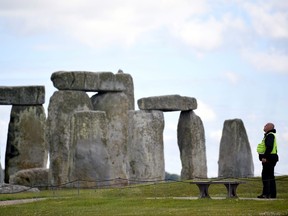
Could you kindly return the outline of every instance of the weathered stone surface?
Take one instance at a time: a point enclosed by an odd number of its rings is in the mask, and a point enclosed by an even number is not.
[[[162,96],[158,96],[152,97],[142,98],[137,101],[139,109],[144,110],[151,110],[170,111],[184,111],[197,109],[197,101],[195,98],[189,97],[185,97],[178,95],[166,95]]]
[[[49,180],[51,184],[55,185],[59,185],[67,182],[68,180],[69,156],[69,152],[71,148],[70,133],[70,123],[72,115],[77,111],[87,110],[91,110],[92,106],[91,101],[89,97],[85,92],[79,91],[55,91],[51,98],[48,109],[47,128],[47,141],[49,144],[50,164],[49,175]]]
[[[4,184],[0,184],[0,194],[16,193],[25,192],[40,192],[38,188],[32,188],[25,186],[20,185]]]
[[[111,162],[108,154],[107,147],[107,125],[106,116],[105,112],[101,111],[79,111],[74,113],[71,122],[71,138],[72,146],[70,151],[71,157],[69,173],[70,181],[81,180],[78,185],[81,187],[89,187],[102,186],[110,182],[106,180],[112,179],[111,168]]]
[[[125,87],[125,90],[123,91],[126,95],[128,98],[128,109],[130,110],[134,110],[135,108],[134,91],[134,85],[132,76],[130,74],[122,73],[117,73],[116,75],[115,73],[116,81],[119,83],[124,83]]]
[[[250,145],[244,124],[241,119],[234,119],[230,120],[226,120],[224,123],[220,144],[220,148],[218,166],[218,177],[232,177],[236,178],[241,177],[249,177],[254,176],[254,168],[253,159],[251,151]]]
[[[0,164],[0,184],[4,183],[4,172],[2,168],[1,163]]]
[[[9,176],[23,169],[46,167],[48,154],[46,141],[45,139],[46,117],[44,109],[42,105],[32,106],[19,106],[13,105],[11,110],[7,141],[5,160],[5,182],[8,183],[9,181]]]
[[[57,89],[62,90],[67,90],[92,91],[92,92],[99,91],[122,91],[126,90],[126,80],[121,79],[129,74],[116,74],[116,75],[111,72],[98,72],[76,71],[59,71],[53,73],[51,77],[53,84]]]
[[[29,187],[35,187],[44,190],[44,189],[48,189],[49,184],[48,181],[48,174],[49,170],[46,168],[33,168],[31,169],[27,169],[18,171],[18,172],[13,175],[10,176],[9,184],[21,185]]]
[[[45,87],[43,86],[0,86],[0,105],[41,105],[45,103]]]
[[[165,176],[164,153],[163,145],[163,141],[164,119],[163,112],[159,111],[129,111],[129,124],[128,159],[128,169],[129,179],[142,180],[164,180]]]
[[[196,178],[207,178],[207,167],[206,154],[205,137],[205,133],[202,121],[199,116],[198,116],[192,111],[182,111],[179,118],[177,131],[178,143],[182,165],[181,176],[181,180]]]
[[[95,95],[91,98],[94,110],[105,111],[107,120],[107,141],[108,151],[112,165],[112,172],[115,178],[127,179],[127,175],[126,166],[127,159],[128,125],[128,116],[129,100],[126,94],[122,92],[116,93],[99,93]]]

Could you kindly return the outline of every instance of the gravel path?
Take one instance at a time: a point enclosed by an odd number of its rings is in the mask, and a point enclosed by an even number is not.
[[[0,206],[12,205],[19,204],[29,203],[39,201],[47,199],[45,198],[35,198],[31,199],[26,199],[16,200],[12,200],[0,201]]]

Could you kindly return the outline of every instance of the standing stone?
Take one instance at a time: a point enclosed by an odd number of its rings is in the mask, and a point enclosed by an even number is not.
[[[230,120],[226,120],[224,123],[220,144],[220,148],[218,166],[218,177],[231,177],[235,178],[242,177],[250,177],[254,176],[254,167],[252,155],[250,146],[247,134],[243,123],[241,119],[234,119]]]
[[[88,187],[101,186],[107,184],[112,177],[111,174],[111,162],[108,154],[107,147],[107,127],[106,116],[105,112],[101,111],[79,111],[74,113],[71,122],[71,139],[72,144],[70,152],[71,156],[70,167],[69,171],[70,181],[83,180],[79,182],[79,186],[84,187]]]
[[[42,168],[46,166],[47,162],[48,153],[47,148],[45,137],[45,127],[46,117],[44,109],[42,105],[32,106],[19,106],[13,105],[11,110],[7,141],[5,161],[5,182],[8,183],[10,175],[12,175],[20,170],[24,169],[35,168]]]
[[[92,109],[91,101],[89,97],[85,92],[79,91],[55,91],[51,98],[48,109],[47,130],[47,140],[49,144],[50,163],[49,176],[49,180],[52,185],[59,185],[67,182],[68,180],[69,156],[69,152],[71,148],[70,129],[70,124],[71,118],[75,111],[80,111],[85,110],[87,111]]]
[[[182,111],[179,119],[177,131],[178,143],[182,165],[181,175],[181,179],[185,180],[195,178],[207,178],[207,170],[206,153],[205,138],[205,134],[203,125],[202,121],[199,116],[198,116],[192,111]]]
[[[114,178],[127,179],[126,164],[127,158],[127,154],[128,132],[127,134],[128,126],[128,116],[129,100],[126,94],[122,92],[118,92],[114,93],[99,93],[95,95],[91,98],[94,110],[105,111],[107,119],[107,141],[108,151],[112,165],[112,171],[114,175]]]
[[[163,141],[164,119],[163,112],[159,111],[129,111],[129,131],[128,162],[129,162],[128,166],[129,179],[140,180],[164,180],[165,176],[164,153],[163,145]]]
[[[0,163],[0,184],[4,183],[4,172],[1,165],[1,161]]]

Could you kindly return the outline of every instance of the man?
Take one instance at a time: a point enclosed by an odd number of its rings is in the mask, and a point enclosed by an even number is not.
[[[277,149],[276,134],[276,130],[273,123],[267,123],[264,127],[264,133],[265,131],[264,137],[262,141],[263,147],[264,145],[263,152],[264,153],[259,153],[259,159],[262,163],[262,172],[261,176],[262,176],[263,189],[262,194],[257,197],[260,198],[276,198],[276,185],[274,173],[274,168],[279,158],[278,159]]]

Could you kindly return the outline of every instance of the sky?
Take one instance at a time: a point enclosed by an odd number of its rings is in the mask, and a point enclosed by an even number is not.
[[[287,95],[288,71],[288,1],[284,0],[153,0],[140,1],[132,0],[61,0],[0,0],[0,86],[44,85],[46,90],[46,101],[44,105],[47,114],[49,99],[56,90],[50,79],[52,73],[59,70],[72,71],[108,71],[116,73],[120,69],[133,76],[135,100],[145,97],[175,94],[197,98],[198,108],[194,111],[203,121],[205,131],[208,177],[218,177],[218,166],[219,148],[224,121],[237,118],[243,121],[250,143],[254,164],[254,176],[260,176],[262,168],[257,156],[256,147],[263,137],[263,127],[268,122],[272,122],[276,125],[278,148],[280,160],[275,169],[275,175],[288,175],[288,99]],[[165,118],[164,141],[165,169],[170,173],[180,174],[181,170],[180,154],[177,143],[177,126],[180,112],[163,113]],[[4,163],[7,134],[11,106],[0,106],[0,131],[1,163],[3,168]],[[135,110],[139,109],[136,103]]]

